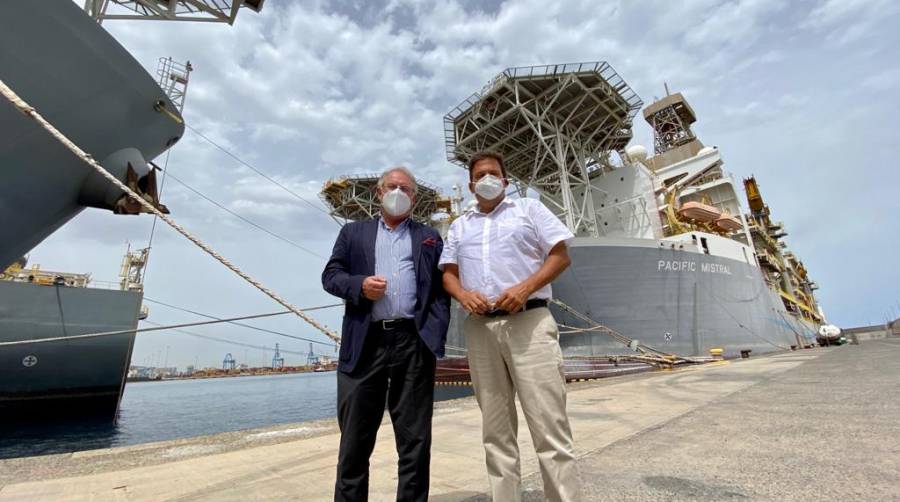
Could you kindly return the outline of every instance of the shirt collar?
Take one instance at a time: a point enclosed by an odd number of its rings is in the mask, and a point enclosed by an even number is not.
[[[471,207],[468,211],[470,215],[474,215],[489,216],[497,213],[498,210],[502,207],[515,204],[515,202],[509,198],[507,194],[501,202],[497,204],[491,212],[487,213],[482,212],[478,207],[477,203]]]
[[[398,225],[393,229],[389,227],[381,216],[378,217],[379,226],[385,230],[389,231],[401,231],[407,228],[409,224],[411,218],[409,216],[405,219]]]

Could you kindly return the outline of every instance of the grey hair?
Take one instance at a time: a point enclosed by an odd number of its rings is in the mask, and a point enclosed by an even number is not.
[[[389,168],[381,174],[376,186],[380,189],[383,189],[386,177],[390,174],[394,172],[400,172],[407,176],[411,180],[412,184],[413,193],[416,193],[418,188],[416,178],[413,174],[407,167],[400,165]]]

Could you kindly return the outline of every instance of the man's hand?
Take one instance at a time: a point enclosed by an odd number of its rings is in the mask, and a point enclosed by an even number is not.
[[[507,289],[500,295],[495,303],[495,308],[499,310],[503,310],[509,313],[514,313],[519,311],[524,306],[527,301],[529,296],[533,293],[523,282]]]
[[[383,297],[385,293],[387,284],[385,277],[381,276],[370,276],[365,278],[362,284],[362,291],[364,296],[370,300],[375,301]]]
[[[465,309],[467,311],[474,314],[482,315],[491,309],[488,301],[483,294],[477,291],[464,291],[459,294],[458,301]]]

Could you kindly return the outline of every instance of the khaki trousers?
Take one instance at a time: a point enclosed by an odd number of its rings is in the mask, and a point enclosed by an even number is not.
[[[545,496],[550,501],[580,501],[580,484],[574,456],[572,435],[566,411],[566,391],[561,350],[558,341],[559,332],[556,323],[548,308],[538,308],[511,315],[492,318],[474,315],[467,316],[464,326],[471,374],[477,401],[482,412],[483,423],[482,430],[488,475],[494,500],[500,502],[519,502],[522,496],[519,450],[517,440],[518,424],[514,397],[518,394],[539,461]]]

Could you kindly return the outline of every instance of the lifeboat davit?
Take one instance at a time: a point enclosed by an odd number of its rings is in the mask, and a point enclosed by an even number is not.
[[[736,218],[727,213],[723,213],[720,217],[715,220],[715,225],[720,229],[728,231],[734,231],[738,230],[742,228],[742,223]]]
[[[684,203],[678,211],[680,216],[703,222],[713,222],[718,220],[723,215],[717,208],[698,202],[692,201]]]

